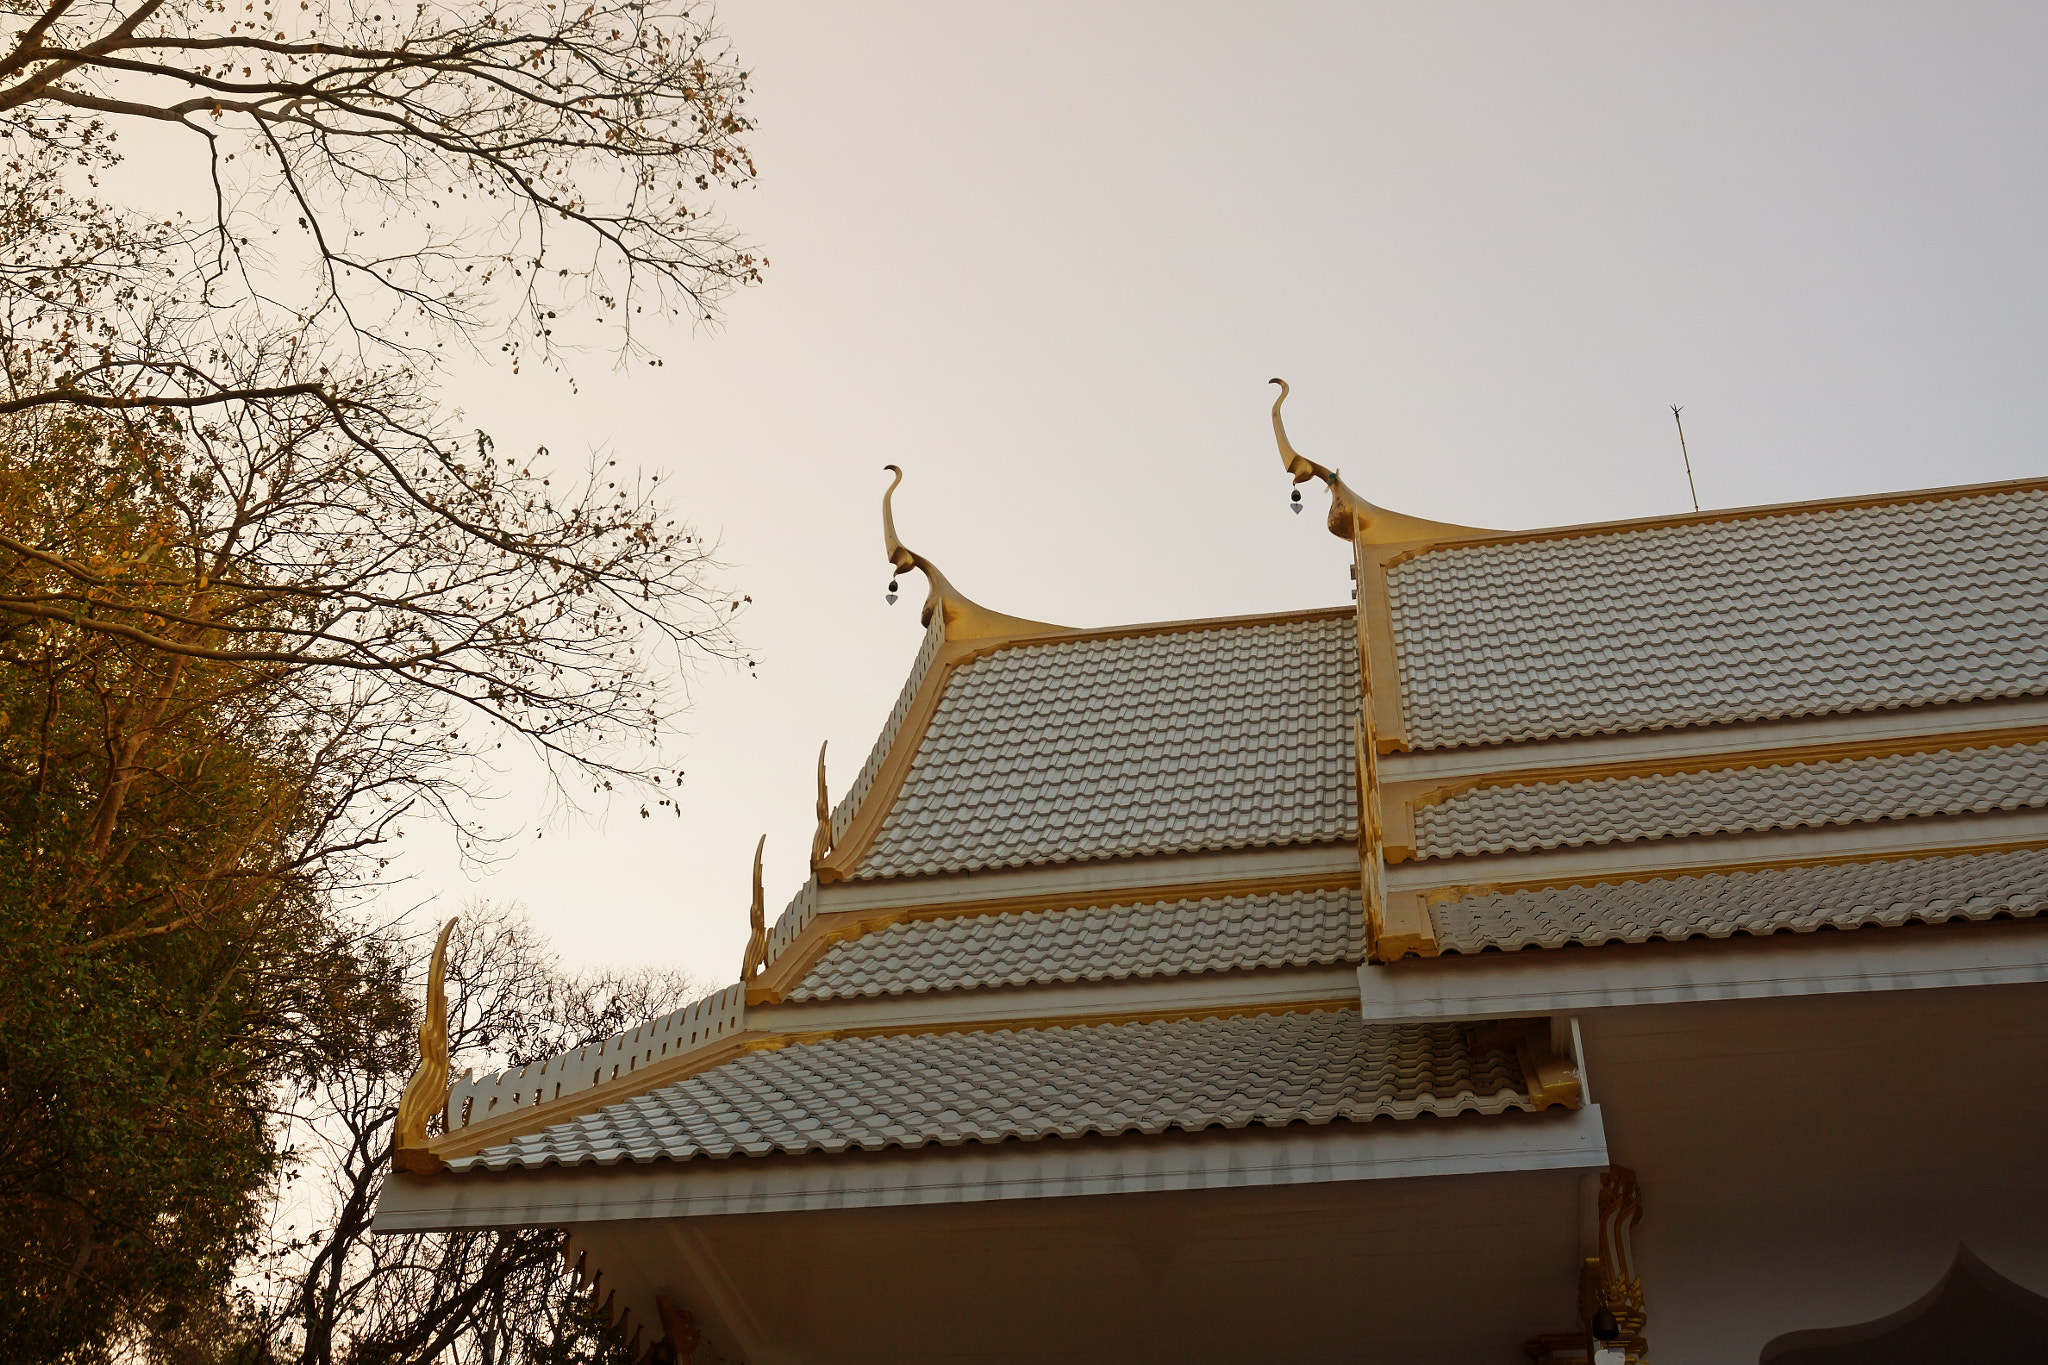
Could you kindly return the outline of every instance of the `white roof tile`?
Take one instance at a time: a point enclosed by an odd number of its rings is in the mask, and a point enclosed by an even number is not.
[[[1144,977],[1251,968],[1316,965],[1359,960],[1364,952],[1364,913],[1356,890],[1321,890],[1091,908],[944,918],[898,924],[834,945],[790,994],[796,1001],[1010,985]]]
[[[1387,577],[1410,743],[1424,748],[1894,707],[2048,692],[2048,491],[2025,491],[1440,549],[1395,565]]]
[[[1415,811],[1416,855],[1422,858],[1566,847],[1653,838],[1798,827],[2048,806],[2048,743],[1593,780],[1533,783],[1475,789]]]
[[[1956,920],[2033,917],[2048,908],[2048,849],[1775,869],[1473,896],[1429,907],[1438,945],[1446,952],[1473,953],[1483,950],[1724,937]]]
[[[1533,1108],[1513,1046],[1476,1048],[1466,1028],[1453,1024],[1366,1025],[1353,1010],[1027,1030],[886,1036],[807,1043],[748,1055],[703,1074],[450,1163],[461,1170],[819,1152],[1206,1129],[1501,1111]]]
[[[835,842],[844,836],[856,813],[872,788],[880,769],[899,733],[918,691],[944,643],[943,616],[935,612],[912,664],[911,670],[885,723],[853,783],[834,809],[832,816],[832,834]]]
[[[1149,854],[1332,841],[1354,837],[1356,821],[1351,730],[1358,705],[1356,626],[1345,616],[1014,646],[960,666],[951,680],[887,822],[854,876],[871,878]]]

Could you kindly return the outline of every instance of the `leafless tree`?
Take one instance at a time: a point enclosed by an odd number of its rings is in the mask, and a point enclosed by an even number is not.
[[[580,1340],[601,1351],[602,1324],[577,1311],[576,1287],[562,1258],[560,1233],[547,1229],[392,1237],[369,1236],[397,1101],[414,1059],[407,1039],[394,1034],[348,1069],[294,1097],[291,1168],[316,1188],[284,1199],[306,1230],[284,1229],[265,1258],[268,1330],[282,1357],[305,1365],[425,1361],[536,1362]],[[704,992],[684,973],[652,970],[564,972],[519,913],[474,904],[465,910],[447,958],[452,1048],[458,1065],[492,1069],[536,1061],[605,1037],[682,1006]]]
[[[758,279],[763,263],[708,211],[705,195],[750,181],[746,82],[705,12],[667,0],[497,0],[483,5],[320,0],[10,0],[0,7],[0,130],[9,158],[0,287],[15,390],[0,400],[0,413],[46,404],[192,409],[300,398],[351,440],[426,439],[402,406],[371,432],[353,419],[386,400],[379,367],[432,368],[449,343],[524,360],[558,358],[557,324],[567,311],[615,324],[621,355],[633,355],[644,314],[709,318],[731,287]],[[120,134],[147,130],[157,172],[204,188],[201,212],[163,212],[110,198],[97,178],[120,163]]]

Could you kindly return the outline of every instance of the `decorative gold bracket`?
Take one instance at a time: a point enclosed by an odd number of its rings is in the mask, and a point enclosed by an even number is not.
[[[752,896],[750,908],[750,937],[745,953],[740,977],[742,982],[750,980],[766,962],[768,941],[765,919],[765,906],[762,871],[765,833],[758,842],[754,857],[752,877]]]
[[[1581,1317],[1593,1335],[1595,1321],[1603,1312],[1611,1317],[1618,1332],[1611,1344],[1622,1349],[1627,1365],[1638,1365],[1647,1358],[1647,1344],[1643,1335],[1646,1319],[1644,1290],[1633,1259],[1632,1230],[1642,1217],[1641,1193],[1636,1173],[1626,1167],[1610,1166],[1601,1175],[1598,1199],[1598,1254],[1584,1261],[1581,1282]]]
[[[445,1169],[445,1163],[427,1149],[429,1121],[446,1106],[449,1072],[449,1037],[445,983],[445,958],[447,942],[457,919],[451,918],[439,932],[430,961],[427,993],[419,1031],[421,1063],[402,1093],[395,1118],[392,1158],[395,1168],[418,1174],[431,1174]]]
[[[942,616],[945,640],[953,642],[1042,633],[1066,628],[991,611],[962,595],[931,562],[902,544],[895,531],[892,509],[893,492],[902,481],[904,472],[892,463],[883,467],[895,476],[883,497],[882,514],[886,553],[893,569],[899,574],[915,567],[926,576],[930,590],[920,615],[920,623],[929,627],[936,612]]]

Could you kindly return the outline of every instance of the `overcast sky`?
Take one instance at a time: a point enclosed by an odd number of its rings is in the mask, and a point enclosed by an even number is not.
[[[488,820],[524,832],[489,876],[461,871],[419,830],[402,900],[451,911],[472,895],[523,902],[571,961],[680,964],[718,985],[735,979],[745,940],[749,855],[765,830],[770,919],[806,876],[817,745],[829,738],[835,801],[864,757],[916,650],[921,580],[889,608],[877,506],[889,461],[907,469],[896,512],[903,538],[985,606],[1059,624],[1096,625],[1318,606],[1347,601],[1346,552],[1314,516],[1293,517],[1266,418],[1269,375],[1288,377],[1294,443],[1381,505],[1449,521],[1510,529],[1684,511],[1690,504],[1668,405],[1682,402],[1702,505],[1721,507],[2042,474],[2043,317],[2048,300],[2048,6],[1835,4],[849,5],[730,0],[721,18],[755,79],[760,188],[722,203],[774,262],[764,285],[733,298],[724,328],[665,341],[666,367],[617,376],[593,360],[574,395],[552,376],[465,375],[458,397],[504,447],[609,448],[623,465],[665,470],[682,505],[724,548],[760,676],[709,670],[695,680],[682,818],[539,821],[543,784],[515,768]]]

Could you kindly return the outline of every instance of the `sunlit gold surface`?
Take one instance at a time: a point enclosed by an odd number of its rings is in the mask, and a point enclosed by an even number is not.
[[[816,823],[810,861],[814,873],[829,853],[832,845],[832,814],[828,796],[826,769],[827,743],[821,743],[817,766]]]
[[[1625,1166],[1611,1166],[1602,1174],[1598,1200],[1598,1256],[1585,1259],[1581,1283],[1581,1313],[1589,1328],[1596,1313],[1603,1307],[1612,1315],[1621,1331],[1615,1343],[1624,1349],[1628,1365],[1636,1365],[1647,1358],[1647,1345],[1642,1332],[1647,1322],[1644,1292],[1633,1258],[1632,1230],[1642,1217],[1641,1193],[1636,1173]]]
[[[883,497],[882,512],[886,554],[894,571],[901,573],[916,567],[928,579],[928,593],[919,622],[929,627],[935,612],[942,613],[946,640],[953,642],[1056,631],[1064,628],[992,611],[962,595],[931,562],[902,544],[893,525],[892,494],[904,478],[901,469],[893,464],[883,467],[895,476]]]
[[[419,1033],[421,1064],[401,1095],[394,1127],[393,1162],[399,1169],[425,1174],[445,1169],[441,1160],[427,1150],[429,1121],[445,1107],[449,1073],[449,1039],[445,985],[445,956],[447,943],[456,920],[451,918],[439,932],[430,962],[427,992]]]
[[[750,980],[766,962],[768,941],[765,920],[765,905],[762,870],[765,833],[758,842],[754,857],[752,877],[752,895],[750,909],[750,937],[745,953],[740,977],[742,981]]]
[[[1312,477],[1321,479],[1329,488],[1332,498],[1327,524],[1332,533],[1345,540],[1374,545],[1394,544],[1439,538],[1499,534],[1491,531],[1419,518],[1381,508],[1353,494],[1337,472],[1303,456],[1291,446],[1280,411],[1290,389],[1282,378],[1268,381],[1282,389],[1272,408],[1272,424],[1284,467],[1297,485]]]

